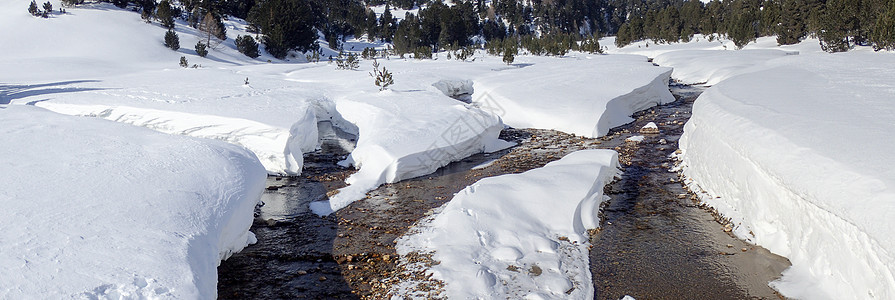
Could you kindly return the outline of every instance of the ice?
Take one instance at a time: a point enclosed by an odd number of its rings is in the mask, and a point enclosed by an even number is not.
[[[572,153],[543,167],[520,174],[506,175],[483,179],[460,192],[432,219],[412,229],[413,233],[398,240],[397,249],[401,256],[413,251],[426,253],[434,251],[434,259],[441,263],[426,270],[446,284],[444,296],[461,299],[507,298],[550,299],[592,299],[594,290],[588,265],[588,236],[585,230],[599,227],[597,212],[604,199],[603,188],[618,172],[617,154],[610,150],[585,150]],[[401,284],[396,287],[398,294],[405,293],[399,289],[413,284]]]
[[[218,263],[255,240],[250,230],[254,208],[264,188],[266,172],[252,153],[227,143],[161,134],[150,130],[101,120],[64,116],[35,107],[14,105],[0,109],[0,166],[7,178],[0,192],[0,203],[4,207],[0,214],[0,274],[0,299],[56,298],[212,298],[216,297],[217,267]]]

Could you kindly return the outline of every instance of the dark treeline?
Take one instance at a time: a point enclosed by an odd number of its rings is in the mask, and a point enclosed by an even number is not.
[[[418,57],[430,56],[433,51],[459,49],[472,46],[488,48],[489,52],[499,54],[511,50],[510,46],[523,48],[534,54],[561,55],[570,50],[599,52],[598,36],[617,35],[616,44],[622,46],[638,40],[650,39],[660,43],[667,42],[689,41],[694,35],[725,36],[741,47],[761,36],[777,35],[778,44],[794,44],[809,36],[820,38],[823,49],[831,52],[846,51],[856,45],[872,46],[878,49],[895,49],[895,0],[731,0],[703,3],[697,0],[509,0],[455,0],[449,6],[438,0],[371,0],[366,2],[358,0],[165,0],[170,2],[175,15],[185,18],[192,25],[201,24],[205,17],[221,18],[230,15],[246,19],[269,53],[279,58],[285,57],[289,51],[312,51],[317,49],[318,32],[323,34],[331,49],[340,49],[345,38],[351,36],[378,39],[392,43],[397,54],[413,53]],[[144,18],[159,6],[156,0],[109,0],[118,5],[131,3],[143,9]],[[390,8],[415,8],[424,7],[415,14],[408,14],[399,22]],[[378,16],[368,6],[385,4],[386,12]]]
[[[895,0],[741,0],[713,1],[705,4],[692,0],[688,1],[674,1],[658,5],[630,6],[628,20],[618,28],[616,42],[619,46],[643,39],[650,39],[660,42],[688,41],[695,33],[725,35],[740,48],[760,36],[776,35],[779,45],[794,44],[809,36],[817,36],[823,49],[830,52],[846,51],[855,45],[872,46],[877,49],[892,49],[895,41]]]

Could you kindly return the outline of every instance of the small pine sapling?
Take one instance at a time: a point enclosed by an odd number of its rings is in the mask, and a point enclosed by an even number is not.
[[[31,15],[35,16],[39,16],[40,14],[38,7],[35,1],[33,0],[32,0],[29,6],[28,11]]]
[[[41,16],[44,18],[48,18],[49,13],[52,12],[52,5],[49,1],[43,4],[44,11],[43,11]]]
[[[181,56],[179,63],[180,66],[184,68],[188,68],[189,66],[189,64],[185,56]]]
[[[387,70],[384,66],[380,69],[380,65],[377,60],[374,59],[373,66],[373,71],[369,75],[375,79],[374,84],[379,87],[381,92],[391,85],[394,84],[392,73]]]

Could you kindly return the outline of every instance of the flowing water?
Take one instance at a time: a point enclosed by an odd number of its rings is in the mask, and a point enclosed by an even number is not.
[[[618,150],[625,169],[624,176],[605,189],[612,199],[603,209],[603,228],[592,236],[591,262],[597,299],[618,299],[627,294],[643,299],[742,298],[778,298],[767,285],[789,264],[786,260],[729,236],[709,211],[699,208],[682,187],[676,173],[667,171],[674,164],[667,156],[675,151],[682,126],[689,116],[690,105],[702,90],[681,86],[673,89],[679,101],[637,114],[635,122],[615,129],[601,139],[588,139],[550,130],[506,129],[500,138],[520,143],[517,147],[489,154],[478,154],[446,166],[432,174],[385,185],[369,193],[366,198],[325,217],[316,216],[307,209],[310,202],[326,199],[327,194],[343,186],[343,180],[355,170],[336,165],[353,147],[354,138],[324,122],[319,123],[322,150],[305,155],[303,175],[294,177],[270,177],[252,228],[259,242],[234,255],[219,267],[219,299],[384,299],[391,281],[400,280],[393,240],[404,234],[414,223],[451,199],[453,194],[482,178],[526,171],[556,160],[573,151],[600,148]],[[646,134],[642,143],[625,142],[626,138],[637,134],[640,127],[651,121],[659,124],[660,134]]]
[[[731,236],[713,214],[699,206],[694,195],[683,188],[677,173],[668,170],[675,163],[670,157],[675,151],[685,122],[689,119],[693,101],[702,92],[701,87],[675,86],[672,90],[679,101],[639,113],[635,122],[627,126],[637,129],[651,121],[659,124],[660,133],[644,135],[643,142],[630,145],[622,153],[628,160],[623,162],[624,172],[621,178],[607,187],[606,192],[612,199],[602,209],[602,229],[592,236],[591,265],[597,299],[619,299],[626,295],[641,299],[746,299],[753,298],[776,299],[781,297],[766,285],[790,265],[787,259],[769,253],[763,248],[748,244]]]

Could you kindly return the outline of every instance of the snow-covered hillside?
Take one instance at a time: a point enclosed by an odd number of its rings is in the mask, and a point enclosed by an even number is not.
[[[212,299],[216,296],[217,264],[256,239],[249,230],[253,219],[253,212],[265,184],[265,171],[252,153],[226,143],[167,135],[141,128],[100,120],[65,116],[34,107],[14,105],[0,109],[0,168],[5,177],[0,199],[3,209],[0,215],[0,299],[46,299],[50,298],[127,299],[172,298]]]

